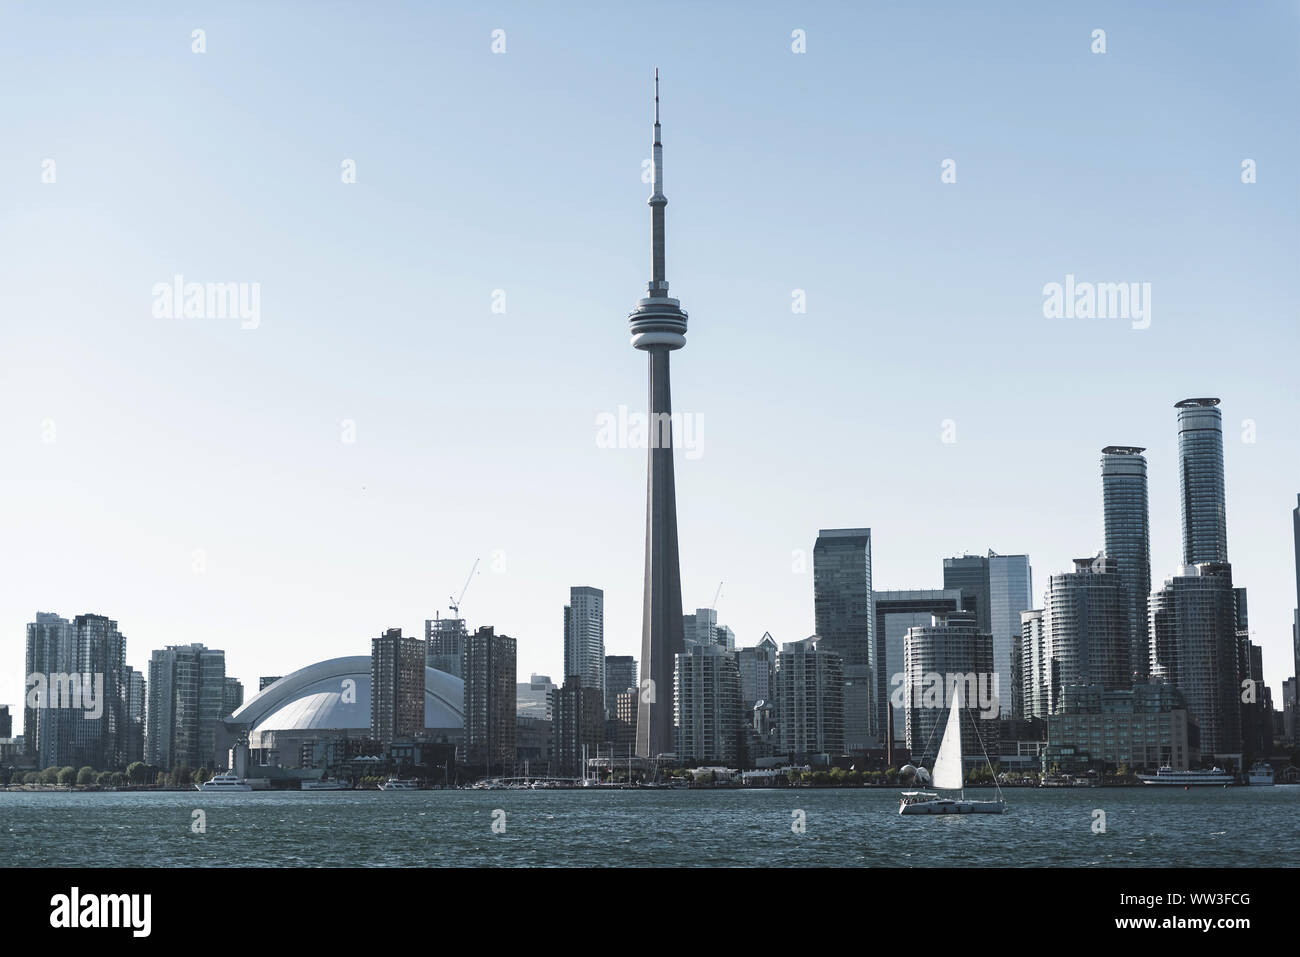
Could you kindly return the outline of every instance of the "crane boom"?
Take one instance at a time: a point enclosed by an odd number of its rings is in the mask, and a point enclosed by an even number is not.
[[[449,599],[450,603],[449,607],[458,619],[460,604],[468,588],[477,569],[480,559],[476,558],[474,564],[462,590],[459,597],[454,599]]]
[[[724,582],[720,581],[714,597],[713,602],[711,607],[716,611],[717,602],[720,595],[722,588]]]

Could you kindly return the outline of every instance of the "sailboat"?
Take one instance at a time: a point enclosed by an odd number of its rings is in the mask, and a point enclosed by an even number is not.
[[[931,773],[933,786],[938,789],[961,792],[960,799],[944,798],[933,792],[915,791],[903,792],[900,803],[900,814],[969,814],[973,813],[1000,814],[1006,811],[1006,803],[998,786],[998,799],[993,801],[965,800],[964,791],[959,696],[954,693],[954,701],[950,709],[943,737]],[[994,782],[997,788],[996,776]]]

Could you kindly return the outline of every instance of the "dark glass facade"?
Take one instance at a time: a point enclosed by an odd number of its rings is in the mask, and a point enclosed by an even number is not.
[[[1147,462],[1141,447],[1109,446],[1101,451],[1105,555],[1116,563],[1118,574],[1127,592],[1127,616],[1131,665],[1135,679],[1144,679],[1149,673],[1149,648],[1147,608],[1151,587],[1149,512]]]

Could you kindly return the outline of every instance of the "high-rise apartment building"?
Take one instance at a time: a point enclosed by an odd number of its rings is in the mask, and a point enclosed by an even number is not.
[[[1147,606],[1151,589],[1151,572],[1147,462],[1143,448],[1128,446],[1108,446],[1103,449],[1101,462],[1104,529],[1104,554],[1116,563],[1118,573],[1127,593],[1127,617],[1130,636],[1129,662],[1135,680],[1141,681],[1149,675],[1149,644]]]
[[[839,655],[824,648],[816,635],[804,640],[783,644],[777,656],[776,671],[776,710],[780,750],[800,761],[819,755],[836,756],[844,752],[844,712],[845,684],[842,660]]]
[[[1208,562],[1182,567],[1179,573],[1165,580],[1163,587],[1152,594],[1149,604],[1149,629],[1151,636],[1151,675],[1176,686],[1200,727],[1200,749],[1203,754],[1227,756],[1241,753],[1239,658],[1236,630],[1236,604],[1229,564]]]
[[[1183,564],[1188,566],[1203,563],[1227,563],[1224,457],[1223,452],[1222,417],[1218,398],[1192,398],[1178,402],[1178,446],[1182,520]]]
[[[904,706],[893,702],[901,700],[894,692],[904,681],[904,639],[909,628],[929,625],[935,615],[945,616],[948,612],[963,610],[963,598],[969,598],[969,607],[975,608],[973,597],[959,589],[910,589],[874,592],[873,601],[875,616],[876,678],[878,691],[876,697],[876,727],[883,742],[888,732],[889,714],[891,708],[895,742],[900,743],[904,740],[906,715]]]
[[[413,736],[425,729],[425,673],[426,649],[424,640],[411,636],[403,636],[400,628],[391,628],[372,640],[371,653],[370,735],[386,749],[397,738]]]
[[[1076,559],[1074,572],[1051,575],[1047,592],[1045,614],[1052,673],[1049,710],[1059,710],[1063,688],[1072,685],[1098,685],[1104,690],[1123,690],[1133,686],[1130,659],[1129,599],[1115,560],[1104,556]]]
[[[182,767],[210,769],[225,766],[224,732],[221,723],[226,692],[224,652],[195,643],[156,650],[151,655],[147,684],[147,714],[145,744],[145,762],[168,770]]]
[[[516,691],[517,651],[515,639],[505,635],[497,636],[491,626],[479,627],[466,641],[463,666],[464,678],[464,723],[466,760],[471,765],[486,766],[489,773],[499,773],[511,770],[516,754]]]
[[[739,751],[738,745],[742,729],[741,684],[739,667],[734,652],[716,644],[695,646],[676,658],[674,700],[677,735],[676,752],[679,760],[688,763],[734,765]]]
[[[961,700],[962,756],[972,760],[985,754],[998,754],[1000,745],[997,715],[998,699],[992,697],[993,640],[991,635],[980,630],[975,612],[963,610],[933,616],[930,625],[911,627],[905,635],[904,650],[906,741],[914,760],[932,760],[937,754],[943,725],[954,700]]]
[[[735,651],[741,679],[741,697],[743,709],[748,712],[760,701],[771,702],[775,693],[775,671],[778,646],[770,634],[765,632],[756,646],[740,649]]]
[[[570,603],[564,607],[564,672],[566,676],[577,675],[584,686],[598,690],[603,696],[605,692],[605,659],[603,609],[603,589],[586,586],[575,586],[570,588]]]

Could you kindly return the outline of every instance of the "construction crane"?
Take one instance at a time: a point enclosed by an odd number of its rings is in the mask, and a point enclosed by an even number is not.
[[[449,606],[455,618],[460,618],[459,612],[460,604],[468,588],[477,569],[480,559],[476,558],[470,573],[460,594],[459,598],[449,598],[450,605]]]
[[[716,605],[722,589],[723,583],[724,582],[720,581],[713,600],[711,607],[716,611]]]

